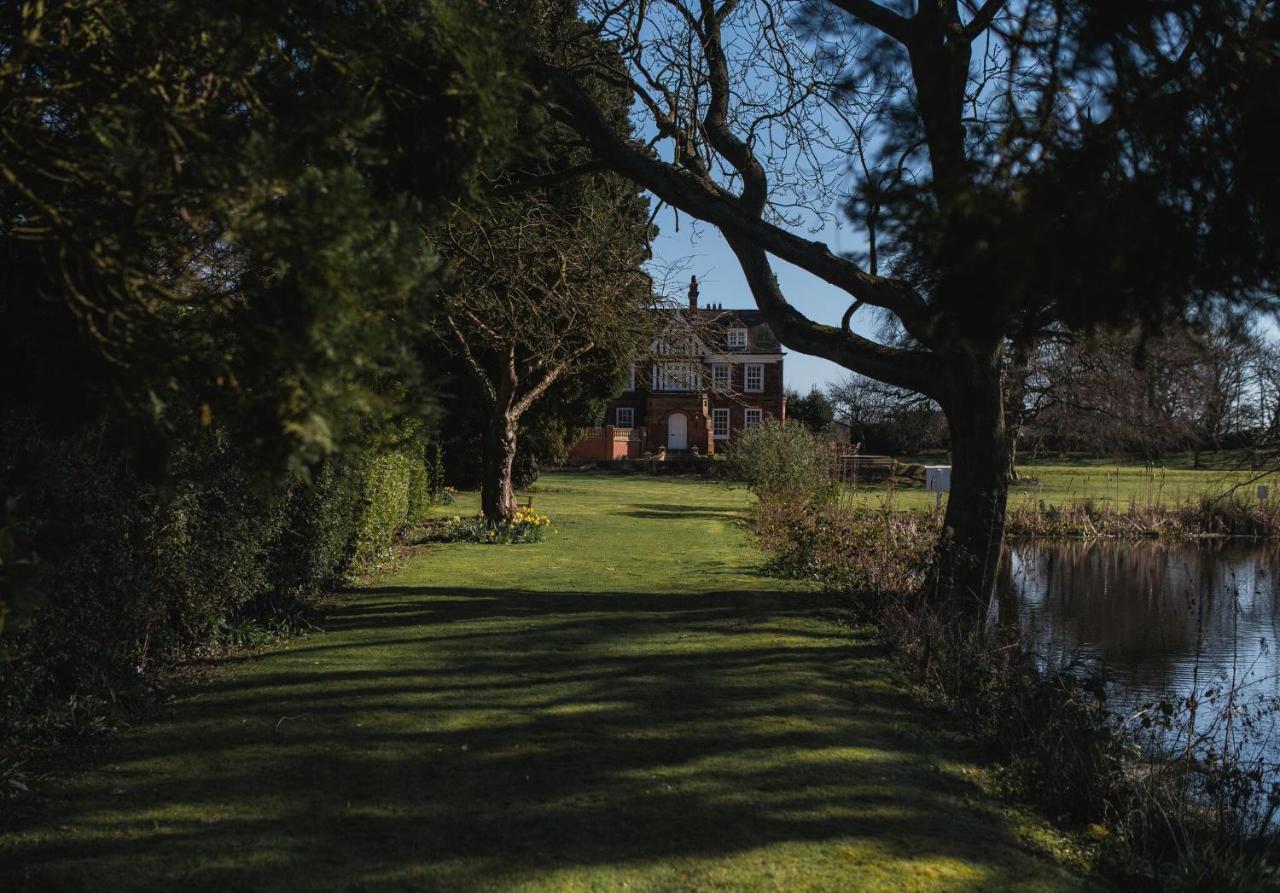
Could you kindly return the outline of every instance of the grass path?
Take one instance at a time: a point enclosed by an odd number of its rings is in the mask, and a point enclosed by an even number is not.
[[[0,840],[0,889],[17,890],[721,890],[1069,890],[1082,885],[1030,851],[973,782],[962,746],[904,693],[871,643],[839,627],[831,600],[756,574],[760,559],[737,524],[745,504],[743,493],[687,481],[557,474],[544,476],[535,507],[554,516],[557,526],[546,543],[511,547],[456,545],[431,547],[382,584],[340,598],[323,619],[326,631],[262,655],[237,659],[176,705],[171,717],[125,734],[101,766],[61,784],[29,827]]]

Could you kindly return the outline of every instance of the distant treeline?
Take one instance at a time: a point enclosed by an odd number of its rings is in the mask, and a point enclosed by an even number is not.
[[[1268,330],[1236,321],[1220,320],[1144,338],[1140,333],[1099,335],[1089,338],[1047,336],[1021,351],[1012,351],[1004,375],[1008,427],[1015,456],[1068,451],[1103,456],[1126,455],[1157,462],[1170,453],[1218,450],[1257,449],[1261,461],[1275,453],[1280,436],[1280,345]],[[908,454],[948,447],[948,427],[942,411],[925,397],[852,375],[829,387],[825,395],[837,418],[851,425],[851,437],[869,452]]]

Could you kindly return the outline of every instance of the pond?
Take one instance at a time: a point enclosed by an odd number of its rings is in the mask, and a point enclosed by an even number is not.
[[[1280,543],[1228,540],[1176,544],[1108,541],[1020,543],[1011,547],[1001,575],[1001,600],[1007,615],[1015,603],[1023,637],[1047,665],[1061,666],[1074,663],[1104,672],[1113,708],[1133,710],[1150,700],[1203,692],[1207,685],[1236,685],[1243,701],[1258,709],[1280,697],[1280,657],[1275,646],[1280,627]],[[1280,734],[1271,734],[1263,744],[1268,756],[1280,760]]]

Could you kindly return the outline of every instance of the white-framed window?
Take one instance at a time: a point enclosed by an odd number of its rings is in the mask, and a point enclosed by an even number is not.
[[[689,363],[663,363],[655,366],[653,373],[653,389],[660,391],[686,391],[692,389],[693,381],[693,373]]]
[[[763,414],[761,409],[757,408],[748,408],[744,410],[744,427],[750,428],[761,426]]]
[[[740,327],[733,327],[728,330],[727,337],[727,343],[730,348],[743,348],[747,346],[747,329]]]
[[[630,366],[627,388],[628,391],[636,391],[636,364],[632,363]]]
[[[731,387],[731,367],[727,364],[712,364],[712,386],[714,391],[722,393],[726,393],[730,391]]]
[[[727,408],[713,408],[711,412],[713,427],[713,438],[719,440],[728,439],[730,434],[730,410]]]
[[[633,407],[617,407],[615,410],[615,426],[621,428],[634,428],[635,411]]]
[[[744,390],[747,392],[759,392],[763,391],[764,375],[764,368],[763,364],[746,364],[744,367]]]

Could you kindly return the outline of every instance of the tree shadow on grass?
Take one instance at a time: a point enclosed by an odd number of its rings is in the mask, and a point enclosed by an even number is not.
[[[748,512],[744,509],[733,509],[727,508],[723,510],[708,509],[703,505],[685,505],[661,503],[628,503],[628,511],[619,511],[619,515],[641,519],[683,521],[694,519],[703,520],[714,520],[734,522],[741,521],[748,517]]]
[[[383,586],[328,610],[323,634],[262,657],[243,658],[175,709],[172,719],[124,737],[113,761],[66,784],[31,828],[0,844],[0,870],[8,889],[99,889],[109,877],[115,889],[263,889],[504,889],[580,871],[600,887],[615,887],[631,873],[665,889],[697,887],[716,864],[729,885],[747,888],[800,859],[798,879],[821,880],[823,870],[854,888],[857,865],[968,865],[982,888],[1017,887],[1030,860],[1000,821],[963,804],[982,795],[961,774],[943,771],[924,716],[902,691],[887,683],[880,654],[813,615],[832,608],[830,596],[776,592],[718,592],[689,596],[628,592],[574,593]],[[827,865],[853,850],[864,860]]]
[[[727,511],[683,511],[678,516],[682,520],[712,520],[733,522],[743,520],[744,516],[741,512]],[[627,517],[651,520],[658,520],[669,519],[677,516],[671,513],[657,510],[636,509],[618,512],[619,515]]]

